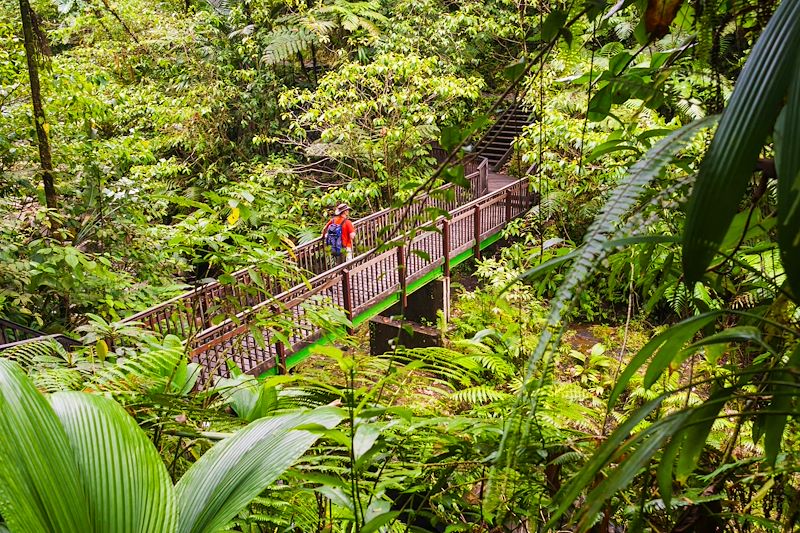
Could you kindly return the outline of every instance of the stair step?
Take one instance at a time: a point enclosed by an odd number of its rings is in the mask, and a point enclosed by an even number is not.
[[[505,153],[510,147],[512,145],[508,144],[510,145],[495,145],[486,147],[481,151],[484,152]]]
[[[499,135],[487,138],[482,145],[495,144],[509,144],[519,135],[514,135],[510,136],[507,134],[502,137]]]
[[[505,123],[504,122],[504,127],[509,127],[507,126],[516,127],[520,127],[532,124],[534,122],[530,121],[517,121],[513,120]]]
[[[522,131],[522,127],[509,127],[498,130],[494,131],[489,131],[487,134],[487,139],[495,136],[506,135],[516,135]]]
[[[491,146],[487,146],[480,150],[480,153],[504,153],[508,150],[509,146],[502,146],[495,145]]]
[[[503,151],[507,150],[510,146],[510,143],[501,144],[499,143],[491,143],[493,144],[485,145],[482,149],[485,151]]]

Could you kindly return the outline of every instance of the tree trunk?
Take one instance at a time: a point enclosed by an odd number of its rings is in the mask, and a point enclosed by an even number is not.
[[[38,71],[37,56],[34,41],[31,11],[29,0],[19,0],[23,30],[24,41],[30,84],[33,112],[43,179],[46,203],[48,208],[53,209],[57,208],[57,197],[54,185],[52,160],[48,133],[48,129],[41,98],[41,91]]]
[[[318,67],[316,53],[316,48],[313,42],[310,45],[311,50],[312,64],[314,81],[313,81],[315,88],[318,84],[318,75],[317,77]]]

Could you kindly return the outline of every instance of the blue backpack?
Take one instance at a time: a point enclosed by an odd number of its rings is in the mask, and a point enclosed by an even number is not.
[[[337,224],[332,220],[327,229],[325,237],[325,244],[329,246],[333,255],[337,257],[341,255],[342,247],[342,224]]]

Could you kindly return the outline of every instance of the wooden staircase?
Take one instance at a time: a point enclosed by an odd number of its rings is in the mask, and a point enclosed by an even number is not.
[[[475,152],[480,157],[485,157],[489,162],[489,168],[493,171],[499,171],[512,153],[514,139],[521,135],[524,126],[531,124],[533,121],[531,112],[517,104],[513,104],[505,110],[478,143]]]

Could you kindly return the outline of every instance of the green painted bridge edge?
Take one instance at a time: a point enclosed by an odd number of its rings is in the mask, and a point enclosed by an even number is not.
[[[329,344],[345,335],[344,331],[329,332],[313,342],[287,357],[286,366],[290,368],[302,362],[312,354],[316,346]],[[365,322],[399,302],[400,296],[399,292],[395,292],[376,304],[356,316],[353,321],[354,328]],[[409,284],[407,288],[408,293],[412,293],[437,278],[443,275],[443,266],[440,266],[421,278]],[[468,249],[450,260],[451,267],[461,264],[473,256],[473,249]],[[499,231],[480,242],[480,249],[482,250],[500,240],[503,233]],[[271,369],[260,376],[274,375],[277,369]]]

